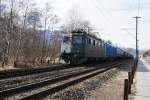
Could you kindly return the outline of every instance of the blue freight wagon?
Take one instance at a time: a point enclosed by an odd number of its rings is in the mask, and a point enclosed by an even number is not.
[[[110,44],[106,43],[106,57],[111,59],[115,59],[117,55],[117,51],[116,47],[115,47]]]

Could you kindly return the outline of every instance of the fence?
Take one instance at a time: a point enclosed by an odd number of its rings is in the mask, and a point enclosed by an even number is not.
[[[124,82],[124,95],[123,100],[128,100],[128,95],[131,94],[131,86],[133,83],[133,81],[137,67],[138,62],[138,58],[135,59],[130,71],[128,73],[128,79],[125,79]]]

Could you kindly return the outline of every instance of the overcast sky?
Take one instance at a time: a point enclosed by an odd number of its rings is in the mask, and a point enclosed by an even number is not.
[[[59,17],[60,17],[62,22],[65,22],[66,19],[70,10],[70,9],[75,8],[82,15],[84,19],[89,20],[93,26],[97,28],[96,32],[97,31],[101,32],[100,33],[98,36],[106,40],[111,40],[113,43],[123,47],[130,47],[134,48],[135,46],[135,29],[135,20],[136,19],[132,18],[138,15],[138,0],[53,0],[49,0],[52,4],[54,7],[55,11]],[[139,45],[140,49],[146,49],[150,48],[150,0],[140,0],[140,9],[139,16],[143,17],[139,20]],[[41,6],[44,2],[48,2],[48,0],[38,0],[37,1]],[[129,35],[129,33],[127,32],[129,32],[134,35],[133,36]],[[128,31],[122,30],[123,29],[129,29]]]

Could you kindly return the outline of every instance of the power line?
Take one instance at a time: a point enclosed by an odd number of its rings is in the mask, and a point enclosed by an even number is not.
[[[112,24],[108,18],[104,13],[102,9],[96,4],[92,1],[93,2],[89,4],[92,4],[95,8],[96,6],[96,10],[97,9],[99,13],[98,14],[103,16],[107,23],[110,25]]]
[[[98,10],[98,11],[102,12],[99,14],[102,14],[106,20],[107,20],[110,25],[112,24],[111,20],[103,13],[106,12],[108,13],[106,14],[109,14],[111,16],[108,11],[106,11],[104,5],[103,7],[102,3],[98,3],[98,0],[94,0],[99,4],[102,4],[100,5],[102,6],[97,6],[97,5],[92,2],[92,4],[94,4],[94,5]],[[135,36],[127,30],[123,30],[127,33],[126,34],[130,35],[135,38]],[[119,28],[118,24],[116,27],[117,28]],[[101,7],[103,8],[101,9],[100,7]],[[112,27],[114,27],[113,25]]]
[[[138,9],[137,7],[138,11],[138,17],[140,14],[140,9],[141,5],[140,2],[141,4],[140,0],[138,0]]]
[[[110,24],[112,24],[113,21],[109,19],[113,17],[109,17],[112,16],[112,14],[110,14],[108,10],[107,11],[103,4],[102,4],[102,2],[100,2],[98,0],[95,0],[97,2],[97,4],[99,4],[100,6],[97,7],[101,7],[101,11],[106,12],[109,16],[108,16],[105,14],[105,18],[109,21]],[[118,25],[117,26],[112,26],[113,27],[119,28],[119,26]],[[117,23],[117,24],[119,24]]]
[[[1,0],[0,1],[0,16],[1,18],[2,10],[2,6],[1,8],[2,4],[1,6],[2,2]]]
[[[138,14],[139,15],[133,18],[136,18],[136,36],[135,36],[127,30],[123,30],[125,31],[130,35],[136,39],[136,57],[138,58],[139,53],[138,48],[138,19],[142,17],[139,17],[140,13],[140,0],[138,0],[138,6],[137,4],[138,9],[137,7]],[[106,18],[108,17],[103,16]],[[97,8],[99,8],[98,6]],[[103,8],[104,10],[104,7]],[[101,9],[100,8],[100,10],[101,10]]]
[[[130,30],[128,29],[120,29],[126,31],[128,35],[129,35],[136,39],[136,36],[135,36],[127,30]],[[135,30],[134,28],[133,30]]]

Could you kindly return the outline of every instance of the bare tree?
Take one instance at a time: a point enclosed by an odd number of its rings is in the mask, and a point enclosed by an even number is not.
[[[70,33],[72,30],[81,29],[89,33],[90,33],[91,30],[90,30],[92,27],[89,21],[83,19],[82,15],[74,8],[73,7],[70,11],[68,16],[70,16],[66,19],[68,19],[67,24],[64,24],[63,26],[63,30],[67,32],[68,33]]]
[[[44,59],[42,59],[46,57],[46,44],[47,46],[46,40],[48,39],[46,39],[48,27],[49,19],[50,21],[52,14],[53,16],[52,11],[52,7],[49,3],[45,3],[45,8],[43,10],[44,24],[44,39],[42,47],[41,58],[41,62],[42,64]]]
[[[27,17],[29,13],[32,8],[30,8],[34,6],[32,6],[33,4],[29,1],[31,0],[22,0],[18,2],[19,4],[19,8],[17,9],[21,9],[19,13],[20,13],[21,19],[21,25],[19,33],[19,36],[17,48],[15,60],[15,64],[16,64],[19,58],[18,58],[20,54],[20,51],[22,43],[23,37],[27,22],[25,21],[27,21]]]
[[[53,30],[53,26],[58,23],[58,19],[56,15],[54,15],[52,11],[52,7],[47,3],[45,4],[45,8],[43,9],[36,8],[36,5],[34,1],[28,0],[1,0],[4,2],[0,2],[0,11],[1,11],[0,16],[0,62],[2,65],[13,64],[25,63],[25,65],[35,65],[37,62],[39,65],[41,56],[46,58],[47,57],[53,52],[49,53],[51,47],[52,48],[53,48],[52,43],[50,43],[49,35],[48,30],[47,32],[49,26],[52,26],[51,30]],[[3,9],[1,10],[1,5],[4,5]],[[43,12],[43,13],[40,12],[44,11]]]
[[[14,2],[16,1],[11,0],[10,3],[10,13],[8,17],[8,23],[6,27],[6,32],[5,39],[5,43],[6,47],[5,52],[3,59],[2,66],[3,66],[8,63],[10,49],[11,43],[10,45],[11,41],[10,37],[11,39],[10,35],[14,33],[12,33],[13,31],[13,26],[14,12],[13,14],[14,8]]]

